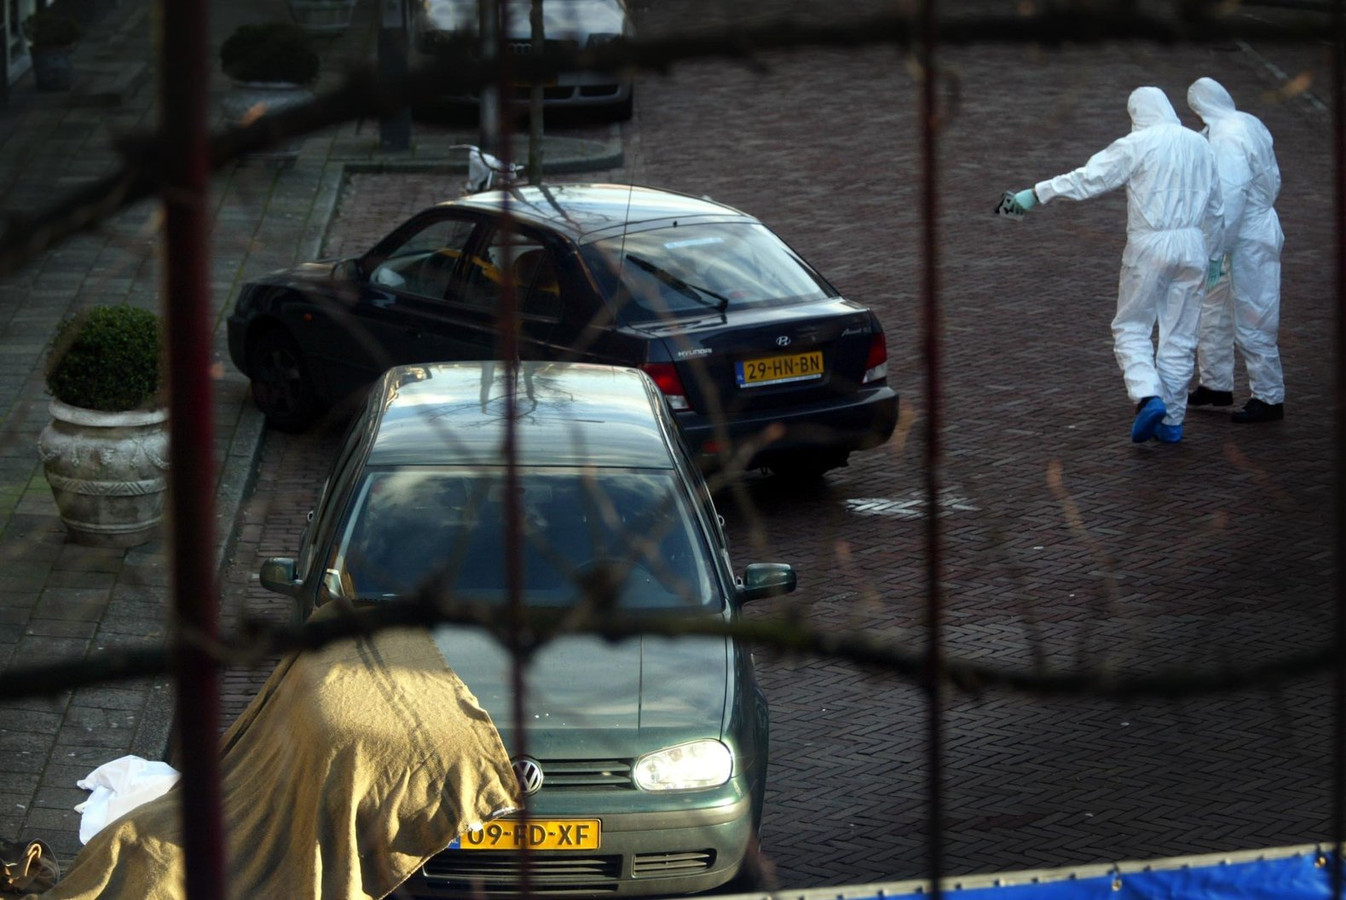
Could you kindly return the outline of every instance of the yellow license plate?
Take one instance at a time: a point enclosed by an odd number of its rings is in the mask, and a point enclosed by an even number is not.
[[[572,820],[516,820],[502,819],[485,824],[481,830],[464,832],[450,849],[475,850],[521,850],[525,845],[531,850],[592,850],[601,848],[601,821],[596,819]]]
[[[751,387],[790,382],[820,379],[823,375],[823,355],[821,351],[813,351],[804,353],[744,360],[737,363],[737,379],[740,387]]]

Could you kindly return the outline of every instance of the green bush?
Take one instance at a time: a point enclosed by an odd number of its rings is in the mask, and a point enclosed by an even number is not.
[[[76,20],[52,8],[47,8],[34,13],[24,20],[24,33],[31,45],[38,48],[53,47],[66,47],[75,44],[83,35],[82,28]]]
[[[158,399],[160,379],[161,332],[158,317],[151,312],[124,304],[91,308],[65,319],[58,328],[52,342],[46,372],[47,386],[55,399],[72,406],[109,412],[128,411],[149,405]]]
[[[316,81],[321,63],[309,36],[301,26],[291,22],[277,21],[258,24],[247,24],[239,27],[225,40],[220,50],[220,58],[223,71],[233,80],[241,82],[285,82],[304,85]]]

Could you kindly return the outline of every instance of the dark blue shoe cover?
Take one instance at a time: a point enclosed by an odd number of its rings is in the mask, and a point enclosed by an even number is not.
[[[1151,397],[1145,399],[1140,405],[1131,430],[1131,441],[1138,443],[1143,443],[1154,437],[1156,428],[1166,414],[1166,407],[1159,397]]]
[[[1177,425],[1169,425],[1161,423],[1155,428],[1154,436],[1158,441],[1171,444],[1181,442],[1183,433],[1183,427],[1181,424]]]

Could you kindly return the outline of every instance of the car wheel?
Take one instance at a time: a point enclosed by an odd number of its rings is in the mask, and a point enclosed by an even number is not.
[[[622,101],[614,107],[613,119],[622,122],[628,121],[632,118],[634,109],[634,88],[624,101]]]
[[[322,409],[301,352],[292,338],[279,329],[270,329],[257,334],[249,353],[249,368],[252,398],[272,428],[293,433],[302,431],[315,421]]]
[[[796,481],[812,481],[822,478],[827,471],[847,465],[847,452],[797,451],[769,458],[765,466],[780,478]]]

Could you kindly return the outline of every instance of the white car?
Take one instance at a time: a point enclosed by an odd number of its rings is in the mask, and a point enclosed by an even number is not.
[[[543,34],[548,48],[581,50],[635,35],[624,0],[545,0],[543,7]],[[415,0],[411,21],[412,46],[422,56],[432,56],[452,46],[459,53],[465,41],[473,43],[478,30],[478,0]],[[619,120],[631,117],[634,89],[629,75],[578,71],[563,73],[543,88],[543,108],[609,108]],[[509,48],[518,55],[532,53],[531,0],[507,0]],[[528,102],[528,84],[519,84],[515,97],[520,102]],[[445,99],[462,102],[476,102],[479,98],[473,93]]]

